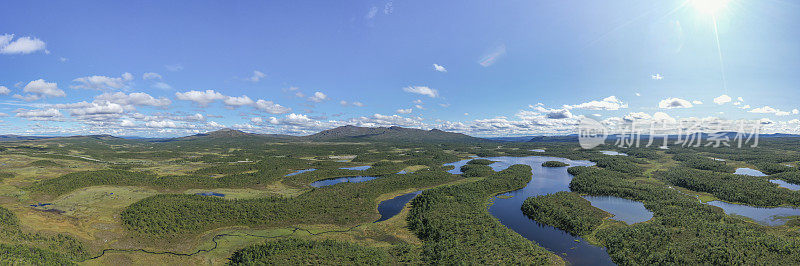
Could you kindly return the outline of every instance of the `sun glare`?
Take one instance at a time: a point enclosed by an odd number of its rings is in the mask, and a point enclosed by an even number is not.
[[[698,11],[702,13],[710,14],[711,15],[715,15],[719,11],[727,6],[730,0],[689,0],[690,4]]]

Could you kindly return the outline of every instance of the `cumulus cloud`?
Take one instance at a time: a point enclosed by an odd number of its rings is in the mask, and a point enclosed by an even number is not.
[[[69,87],[76,89],[92,89],[97,90],[118,89],[129,88],[130,83],[133,79],[133,75],[131,73],[125,72],[120,77],[116,77],[98,76],[98,75],[78,78],[73,80],[73,82],[78,83]]]
[[[53,108],[48,109],[28,110],[16,110],[16,117],[27,118],[25,119],[36,121],[53,121],[58,120],[63,116],[57,109]]]
[[[119,104],[108,102],[103,103],[91,103],[89,106],[82,108],[71,109],[71,114],[76,116],[107,115],[116,114],[120,114],[124,112],[123,107]]]
[[[656,80],[662,80],[664,78],[660,73],[656,73],[656,74],[651,75],[651,79]]]
[[[257,82],[259,81],[266,76],[265,74],[257,70],[254,70],[252,76],[246,79],[248,81],[253,82]]]
[[[397,113],[404,114],[408,114],[412,113],[412,109],[410,108],[406,108],[408,109],[399,109],[398,108]]]
[[[242,97],[233,97],[229,96],[224,100],[224,104],[227,106],[232,107],[236,107],[253,105],[255,103],[252,99],[245,95],[240,96]]]
[[[755,108],[747,112],[753,113],[772,114],[773,114],[777,116],[786,116],[792,114],[798,114],[799,110],[795,109],[791,111],[784,111],[768,106],[764,106],[759,108]]]
[[[164,97],[156,98],[146,93],[140,92],[127,94],[123,92],[117,92],[113,93],[106,93],[99,95],[95,97],[95,101],[104,102],[110,102],[118,104],[124,106],[144,106],[163,107],[167,106],[171,104],[171,100]],[[127,111],[133,108],[126,108]]]
[[[28,54],[39,51],[46,51],[46,46],[45,42],[37,38],[29,37],[21,37],[14,40],[14,34],[5,34],[0,36],[0,54]]]
[[[653,117],[646,113],[642,112],[633,112],[635,113],[630,113],[624,116],[623,119],[624,121],[631,122],[645,120],[649,120]]]
[[[194,102],[200,106],[204,107],[213,102],[219,100],[223,100],[227,98],[227,97],[218,92],[211,90],[201,91],[191,90],[193,91],[183,92],[184,93],[178,92],[175,93],[177,99],[181,100],[185,100]]]
[[[505,45],[500,45],[489,52],[480,59],[479,64],[484,67],[488,67],[494,64],[500,58],[506,53],[506,49]]]
[[[719,105],[721,105],[732,101],[732,98],[729,96],[724,94],[720,96],[713,99],[713,102]]]
[[[22,99],[27,101],[36,100],[47,97],[64,97],[66,96],[65,92],[57,87],[57,83],[52,82],[47,82],[43,79],[39,79],[30,82],[23,88],[23,92],[28,93],[24,96],[18,95],[14,95],[15,99],[16,98]]]
[[[308,100],[313,102],[318,103],[325,101],[329,99],[328,96],[323,93],[318,91],[319,92],[315,92],[312,96],[308,98]]]
[[[447,70],[444,66],[440,65],[434,63],[433,66],[434,70],[440,72],[447,72]]]
[[[438,97],[438,91],[434,89],[430,88],[426,86],[409,86],[403,88],[403,91],[411,93],[423,95],[428,96],[432,98],[434,98]]]
[[[271,101],[262,100],[260,99],[255,103],[255,107],[258,109],[271,114],[282,114],[287,113],[292,110],[290,109],[292,108],[285,107]]]
[[[558,109],[551,109],[545,108],[542,103],[538,103],[536,106],[530,105],[529,107],[535,110],[536,112],[527,111],[523,111],[517,114],[517,116],[522,118],[528,120],[538,119],[541,114],[548,119],[565,119],[574,117],[568,108]]]
[[[693,107],[692,103],[686,100],[678,98],[668,98],[659,102],[659,108],[664,109],[685,108],[689,108]]]
[[[599,110],[617,110],[621,109],[628,108],[628,104],[624,103],[615,96],[610,96],[598,101],[596,100],[588,102],[575,105],[565,105],[564,107],[567,109],[576,109]]]
[[[4,86],[0,86],[0,95],[6,95],[10,93],[11,92],[8,88]]]
[[[695,105],[699,105],[703,104],[703,102],[698,100],[695,100],[691,102]]]

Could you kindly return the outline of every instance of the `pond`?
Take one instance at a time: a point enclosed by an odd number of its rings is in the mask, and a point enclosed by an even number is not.
[[[734,174],[744,175],[755,176],[767,176],[767,175],[757,170],[749,168],[737,168]]]
[[[785,224],[787,220],[786,217],[791,216],[800,216],[800,209],[788,207],[757,207],[746,205],[729,203],[721,201],[711,201],[706,204],[722,208],[727,215],[738,215],[747,217],[755,221],[760,224],[770,226],[777,226]]]
[[[367,166],[363,166],[347,167],[343,167],[338,169],[349,170],[357,170],[361,171],[366,170],[372,167],[368,165]]]
[[[206,196],[210,196],[225,197],[225,194],[213,192],[205,192],[201,193],[195,193],[195,195]]]
[[[615,151],[600,151],[602,154],[616,156],[628,156],[627,154]]]
[[[356,183],[368,181],[375,179],[380,177],[368,176],[357,176],[355,177],[344,177],[327,179],[316,181],[311,183],[310,186],[318,188],[347,182]]]
[[[317,169],[305,169],[303,170],[299,170],[295,172],[291,173],[290,173],[284,176],[291,176],[307,172],[315,171]]]
[[[532,149],[528,151],[537,152],[545,152],[545,150],[543,149]]]
[[[378,206],[378,211],[381,216],[376,222],[384,221],[389,219],[400,213],[407,203],[421,193],[422,191],[413,192],[398,196],[391,199],[380,202]]]
[[[540,166],[547,161],[560,161],[573,166],[590,166],[595,164],[588,161],[569,160],[562,158],[539,156],[532,156],[528,157],[496,157],[484,158],[498,162],[489,165],[497,172],[515,164],[523,164],[528,165],[532,168],[533,178],[523,189],[501,194],[494,198],[492,204],[489,208],[489,212],[494,216],[504,225],[528,239],[563,257],[569,264],[582,265],[614,265],[604,248],[588,244],[583,238],[571,235],[564,231],[551,226],[541,224],[529,218],[522,213],[521,208],[523,201],[528,197],[553,193],[560,191],[569,191],[569,184],[572,177],[567,171],[567,167],[551,168]],[[458,169],[469,160],[452,163]]]
[[[800,185],[787,182],[783,180],[775,179],[777,180],[770,180],[771,183],[778,184],[779,187],[786,188],[793,191],[797,191],[800,190]]]
[[[615,220],[622,221],[628,224],[632,224],[647,221],[653,217],[653,213],[646,209],[642,202],[611,196],[582,196],[586,199],[591,202],[592,206],[603,210],[614,215],[611,219]]]

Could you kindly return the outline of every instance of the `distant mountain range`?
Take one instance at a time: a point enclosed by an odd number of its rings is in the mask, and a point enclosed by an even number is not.
[[[261,134],[249,133],[231,129],[225,129],[182,137],[166,138],[118,137],[107,135],[94,135],[59,137],[41,136],[0,135],[0,142],[7,141],[27,141],[47,139],[79,140],[119,140],[165,142],[200,140],[235,140],[248,139],[263,141],[298,141],[321,142],[363,142],[367,141],[386,142],[489,142],[493,141],[504,142],[578,142],[578,134],[555,136],[530,136],[508,137],[478,138],[459,133],[448,132],[436,129],[426,130],[394,126],[388,127],[361,127],[348,125],[322,131],[315,134],[304,136],[297,136],[277,134]],[[800,135],[776,133],[777,134],[760,134],[760,138],[785,137],[800,137]],[[736,132],[727,132],[722,134],[732,140]],[[609,135],[606,140],[615,140],[622,135]],[[708,139],[709,134],[703,132],[703,139]],[[670,135],[668,139],[676,139],[678,135]],[[648,138],[648,135],[642,135],[641,138]],[[656,139],[664,138],[660,136]]]

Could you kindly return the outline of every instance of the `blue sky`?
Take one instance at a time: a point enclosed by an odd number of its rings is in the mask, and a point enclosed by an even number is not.
[[[229,127],[259,133],[306,134],[341,125],[384,126],[395,125],[423,128],[438,128],[482,136],[525,135],[572,132],[579,118],[588,117],[610,123],[657,117],[673,119],[700,118],[763,119],[772,131],[797,132],[800,125],[797,98],[800,62],[800,4],[787,1],[720,0],[667,1],[175,1],[78,1],[8,1],[0,11],[0,134],[55,135],[98,134],[153,136],[178,136]]]

